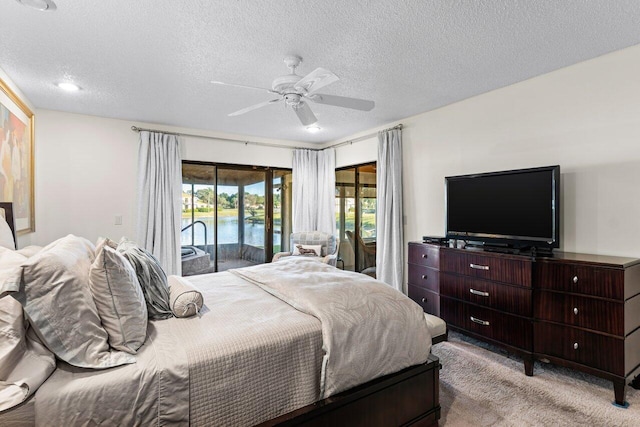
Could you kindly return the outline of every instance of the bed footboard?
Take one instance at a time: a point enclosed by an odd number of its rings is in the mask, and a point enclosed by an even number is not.
[[[261,424],[260,427],[275,426],[365,426],[369,427],[408,426],[421,427],[436,426],[440,417],[439,388],[439,370],[441,366],[437,357],[430,355],[426,363],[408,368],[396,373],[379,378],[347,391],[309,405]]]

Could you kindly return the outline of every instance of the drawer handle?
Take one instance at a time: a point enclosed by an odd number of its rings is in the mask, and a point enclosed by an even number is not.
[[[426,303],[427,301],[426,297],[422,297],[421,300],[422,303]]]
[[[422,275],[421,278],[425,280],[427,280],[428,276],[427,278],[427,275]]]
[[[574,276],[572,280],[575,285],[578,281],[578,276]]]
[[[579,346],[577,342],[573,344],[574,351],[575,350],[577,350]]]
[[[470,320],[478,324],[485,326],[489,326],[491,324],[489,323],[491,322],[479,319],[478,319],[472,316],[470,316]]]
[[[422,258],[426,258],[425,259],[429,256],[426,254],[422,254]]]
[[[470,268],[475,269],[488,271],[489,270],[489,266],[474,264],[475,263],[471,263],[469,264]]]
[[[470,293],[476,295],[486,297],[490,296],[488,292],[480,291],[479,291],[472,288],[469,289]]]
[[[573,311],[573,312],[576,316],[578,313],[578,308],[574,308]]]

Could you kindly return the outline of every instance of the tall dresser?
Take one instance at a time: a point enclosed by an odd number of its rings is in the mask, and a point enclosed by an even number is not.
[[[633,380],[636,387],[640,385],[640,259],[557,252],[551,257],[539,257],[490,252],[479,249],[457,249],[413,242],[409,244],[408,285],[409,296],[423,306],[424,311],[438,315],[446,321],[449,328],[502,347],[522,357],[526,375],[533,375],[533,360],[539,359],[586,372],[613,381],[616,404],[625,405],[626,385]]]

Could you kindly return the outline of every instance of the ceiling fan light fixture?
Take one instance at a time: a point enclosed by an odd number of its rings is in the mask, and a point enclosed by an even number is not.
[[[25,6],[41,11],[51,11],[49,12],[56,11],[57,7],[53,0],[15,0],[19,3]]]
[[[306,127],[306,130],[311,133],[316,133],[320,131],[321,129],[321,127],[316,124],[313,124]]]

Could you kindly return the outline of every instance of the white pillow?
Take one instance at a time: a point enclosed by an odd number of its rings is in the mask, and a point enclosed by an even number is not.
[[[2,247],[14,250],[16,247],[14,239],[13,234],[9,226],[4,217],[4,216],[0,215],[0,247]]]
[[[36,254],[41,250],[44,249],[40,246],[35,245],[32,245],[16,250],[16,252],[23,255],[28,258]]]
[[[27,257],[17,251],[3,247],[0,247],[0,299],[11,293],[18,291],[20,286],[22,273],[21,264],[27,260]]]
[[[17,405],[21,403],[34,393],[56,368],[55,358],[53,354],[44,347],[34,335],[32,329],[28,329],[24,318],[22,306],[13,297],[0,298],[0,412]]]
[[[105,244],[96,250],[96,258],[90,269],[90,286],[102,325],[109,335],[109,343],[113,348],[134,354],[142,345],[146,338],[148,314],[144,297],[135,271],[129,262],[113,248]]]
[[[292,255],[316,256],[321,256],[321,251],[322,245],[312,245],[298,244],[294,244],[294,247]],[[302,251],[300,250],[302,247]]]
[[[173,315],[178,318],[189,317],[199,313],[202,308],[204,300],[202,294],[194,287],[183,279],[177,276],[169,276],[170,292],[170,304]]]
[[[75,366],[85,368],[106,368],[136,362],[133,356],[123,352],[113,351],[109,348],[107,332],[102,328],[100,318],[89,287],[89,270],[94,259],[95,248],[88,240],[69,235],[50,244],[22,264],[22,281],[20,291],[12,295],[21,303],[36,332],[46,346],[59,358]]]

